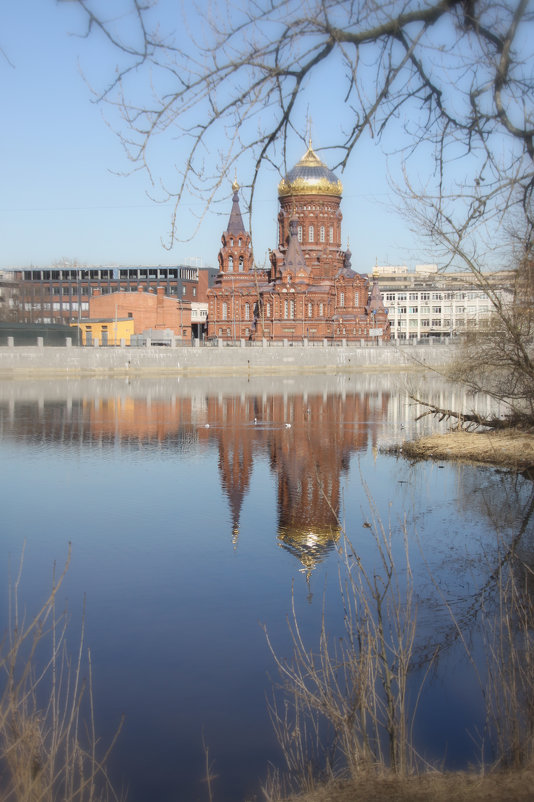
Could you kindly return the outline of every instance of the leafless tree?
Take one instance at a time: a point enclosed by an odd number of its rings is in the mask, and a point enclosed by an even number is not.
[[[176,32],[162,30],[157,0],[128,0],[131,14],[116,18],[117,6],[110,3],[109,17],[101,17],[97,0],[77,0],[86,20],[85,35],[101,36],[117,53],[117,68],[107,85],[97,89],[97,98],[115,105],[123,115],[119,134],[135,167],[146,169],[154,182],[153,147],[158,136],[172,135],[180,141],[181,155],[176,178],[165,181],[164,189],[175,202],[169,243],[182,236],[177,213],[188,192],[202,194],[206,209],[245,153],[255,160],[248,200],[252,204],[259,174],[267,162],[284,168],[287,140],[297,132],[303,135],[304,102],[313,97],[328,65],[332,65],[345,101],[340,104],[339,124],[332,125],[330,141],[322,143],[333,169],[345,169],[364,135],[379,139],[391,128],[397,133],[402,157],[408,160],[414,149],[423,149],[435,166],[429,170],[436,198],[459,194],[448,168],[462,159],[462,197],[466,220],[497,213],[529,199],[533,184],[534,135],[532,49],[529,45],[533,13],[527,0],[388,0],[378,3],[373,0],[215,0],[198,9],[190,5],[179,20],[179,1],[176,5]]]

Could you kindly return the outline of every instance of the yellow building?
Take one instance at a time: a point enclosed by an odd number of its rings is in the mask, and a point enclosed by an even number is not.
[[[100,346],[113,346],[121,344],[121,340],[125,340],[125,345],[130,345],[130,339],[134,332],[134,320],[131,318],[95,318],[93,319],[83,320],[77,323],[72,323],[71,326],[80,328],[81,334],[81,341],[83,345],[92,345],[97,339]]]

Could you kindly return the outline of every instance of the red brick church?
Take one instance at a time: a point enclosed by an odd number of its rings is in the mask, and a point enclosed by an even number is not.
[[[342,195],[342,184],[313,151],[311,143],[305,155],[279,184],[278,248],[270,252],[270,268],[255,269],[250,234],[245,230],[239,203],[239,185],[235,181],[232,207],[227,228],[222,237],[222,247],[218,254],[219,271],[213,287],[208,291],[208,336],[228,340],[240,339],[259,340],[313,340],[358,341],[390,338],[390,326],[377,284],[370,286],[368,278],[357,273],[351,268],[351,251],[342,249],[340,200]]]

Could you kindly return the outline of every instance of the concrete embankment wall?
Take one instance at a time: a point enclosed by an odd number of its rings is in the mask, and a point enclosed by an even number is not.
[[[166,375],[236,375],[282,373],[332,373],[377,370],[403,370],[445,365],[453,359],[456,348],[451,344],[360,347],[348,346],[330,347],[314,347],[303,345],[280,347],[239,347],[111,348],[51,347],[0,347],[0,378],[31,378],[55,376]]]

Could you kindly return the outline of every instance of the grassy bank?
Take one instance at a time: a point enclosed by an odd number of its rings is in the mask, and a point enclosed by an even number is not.
[[[493,465],[517,471],[534,470],[534,434],[512,430],[508,431],[494,431],[476,432],[452,431],[445,434],[434,434],[393,447],[392,451],[410,459],[459,460]]]

